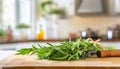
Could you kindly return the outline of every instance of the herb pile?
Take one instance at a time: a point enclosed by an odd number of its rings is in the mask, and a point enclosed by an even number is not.
[[[101,44],[98,43],[98,41],[94,41],[91,39],[82,39],[80,38],[75,41],[76,42],[66,41],[62,42],[58,45],[53,45],[49,43],[47,43],[47,46],[45,46],[38,44],[39,48],[33,45],[32,44],[32,48],[27,48],[21,49],[17,51],[17,55],[35,55],[33,54],[37,55],[38,59],[42,59],[55,60],[63,61],[76,60],[83,59],[87,58],[87,53],[85,52],[89,51],[93,50],[91,51],[104,50],[112,50],[116,48],[111,46],[106,46],[106,47],[101,45]]]

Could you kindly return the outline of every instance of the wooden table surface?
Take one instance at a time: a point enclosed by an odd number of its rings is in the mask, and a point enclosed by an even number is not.
[[[88,58],[83,60],[71,61],[54,61],[50,60],[52,61],[48,60],[37,60],[37,57],[35,56],[22,56],[18,55],[20,56],[13,55],[13,56],[3,59],[5,60],[0,61],[0,69],[120,69],[120,57],[116,57],[104,58]]]

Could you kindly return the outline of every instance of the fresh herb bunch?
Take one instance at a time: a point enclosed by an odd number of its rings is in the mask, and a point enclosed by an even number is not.
[[[43,59],[54,60],[64,61],[71,60],[76,60],[83,59],[87,58],[87,53],[85,52],[90,51],[103,50],[116,49],[112,47],[107,48],[109,47],[105,47],[101,45],[96,41],[94,41],[91,39],[80,39],[82,38],[78,39],[74,42],[68,41],[70,42],[66,41],[62,42],[58,45],[53,45],[49,43],[46,44],[49,46],[43,46],[39,44],[38,43],[39,48],[38,48],[33,45],[32,44],[32,48],[25,48],[17,51],[19,52],[16,54],[21,55],[33,55],[33,54],[37,55],[39,59]]]
[[[5,31],[2,29],[0,29],[0,37],[6,36],[5,35]]]
[[[17,24],[16,27],[18,29],[25,29],[30,28],[30,26],[24,23],[19,23],[21,24]]]
[[[54,14],[61,15],[65,15],[65,12],[63,8],[58,8],[60,9],[53,9],[48,13],[50,14]]]

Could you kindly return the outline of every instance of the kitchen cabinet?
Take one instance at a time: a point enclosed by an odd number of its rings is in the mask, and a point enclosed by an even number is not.
[[[103,15],[118,16],[120,13],[120,0],[75,0],[75,4],[76,10],[75,10],[77,15]]]

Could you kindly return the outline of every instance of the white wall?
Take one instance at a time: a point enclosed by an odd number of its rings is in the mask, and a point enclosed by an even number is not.
[[[106,34],[106,33],[108,29],[108,27],[114,27],[117,25],[115,24],[120,24],[120,17],[111,17],[105,16],[107,17],[103,16],[99,16],[87,17],[86,17],[77,16],[73,17],[69,19],[67,20],[69,21],[66,21],[59,23],[59,27],[60,25],[59,29],[60,31],[59,32],[60,38],[67,38],[68,37],[70,32],[74,32],[79,33],[79,31],[87,30],[85,29],[87,28],[92,28],[94,30],[99,30],[100,31],[99,35]]]

